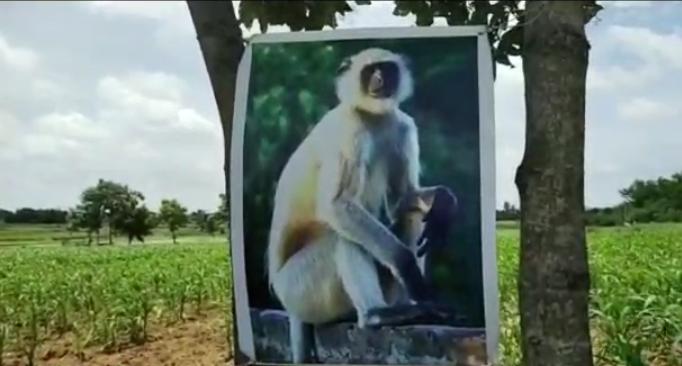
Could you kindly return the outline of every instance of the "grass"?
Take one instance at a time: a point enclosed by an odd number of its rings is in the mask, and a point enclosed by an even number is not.
[[[147,339],[148,323],[180,322],[187,314],[217,307],[229,315],[228,291],[231,277],[223,235],[212,237],[189,230],[182,231],[179,245],[172,245],[169,234],[163,229],[157,230],[145,245],[127,245],[125,240],[117,239],[114,246],[65,247],[51,238],[66,233],[59,226],[0,226],[0,348],[22,353],[27,360],[35,358],[36,349],[47,339],[69,333],[75,336],[74,348],[79,349],[94,344],[113,349],[126,342],[143,342]],[[597,365],[651,366],[682,366],[682,226],[665,224],[617,228],[588,228],[588,239],[592,275],[591,314]],[[500,283],[501,343],[504,365],[518,365],[520,361],[518,307],[516,280],[518,265],[518,231],[516,223],[502,223],[498,228],[498,263]]]

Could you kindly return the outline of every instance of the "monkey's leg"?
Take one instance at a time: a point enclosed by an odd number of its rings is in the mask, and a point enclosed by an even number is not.
[[[390,229],[385,226],[362,206],[351,198],[343,196],[333,201],[330,217],[333,227],[340,229],[339,234],[343,239],[361,247],[375,259],[390,270],[393,275],[404,287],[410,299],[416,302],[428,300],[431,295],[431,291],[425,283],[420,269],[414,254],[407,245],[400,241]]]
[[[366,324],[368,311],[375,308],[382,308],[386,306],[375,261],[372,256],[356,244],[340,238],[337,246],[336,255],[336,262],[337,270],[342,282],[344,289],[351,301],[356,311],[357,315],[358,326],[362,328]]]
[[[310,324],[302,322],[299,318],[294,315],[289,315],[289,325],[290,341],[293,363],[299,364],[304,363],[317,363],[317,358],[315,342],[314,327]]]
[[[338,236],[331,231],[306,246],[292,257],[286,263],[271,279],[273,288],[289,317],[290,331],[290,344],[292,352],[292,357],[296,363],[305,363],[311,358],[316,358],[313,329],[313,324],[323,324],[334,320],[354,310],[351,302],[343,288],[340,278],[337,272],[336,257],[336,251]]]
[[[428,304],[411,304],[407,303],[388,305],[384,297],[384,292],[382,288],[377,264],[369,253],[356,244],[340,238],[337,250],[337,270],[341,278],[344,288],[356,310],[359,327],[416,323],[418,319],[429,319],[434,317],[434,308]]]

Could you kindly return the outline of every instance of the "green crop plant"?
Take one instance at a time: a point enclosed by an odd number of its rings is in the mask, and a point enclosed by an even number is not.
[[[671,224],[613,228],[590,228],[588,236],[592,286],[590,310],[596,364],[602,366],[682,366],[682,230],[682,226]],[[520,328],[518,320],[517,278],[519,251],[517,230],[502,229],[498,231],[498,266],[500,282],[501,348],[504,366],[520,365]]]
[[[5,347],[9,332],[8,327],[4,321],[5,320],[0,320],[0,366],[3,366],[4,364],[3,358]]]
[[[192,313],[213,311],[224,316],[229,354],[234,341],[231,337],[232,321],[230,292],[232,279],[225,243],[201,243],[198,239],[175,246],[147,244],[139,246],[24,248],[14,246],[0,249],[0,354],[22,354],[28,364],[35,363],[37,353],[45,340],[71,335],[76,356],[82,359],[87,348],[95,345],[108,351],[116,351],[129,342],[140,343],[147,341],[156,327],[188,318]],[[673,224],[614,228],[589,228],[588,239],[592,285],[590,310],[596,364],[600,366],[682,366],[682,226]],[[519,365],[521,360],[517,283],[519,256],[519,235],[516,227],[498,229],[497,243],[500,302],[501,353],[504,366]]]
[[[22,353],[28,364],[35,364],[37,353],[45,339],[58,338],[68,334],[72,337],[76,355],[82,357],[86,347],[100,345],[106,351],[116,351],[127,342],[144,343],[149,339],[152,324],[162,324],[170,319],[182,319],[187,315],[198,310],[219,310],[226,300],[230,284],[225,244],[193,244],[176,246],[152,245],[133,247],[107,247],[3,248],[0,253],[0,347],[5,355],[9,352]]]
[[[80,323],[76,321],[73,324],[74,343],[74,349],[76,356],[81,362],[85,362],[85,354],[84,350],[90,343],[93,337],[94,333],[94,329],[86,324],[81,325]]]

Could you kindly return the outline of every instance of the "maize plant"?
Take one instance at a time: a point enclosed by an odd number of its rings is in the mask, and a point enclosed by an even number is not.
[[[183,318],[187,313],[207,309],[223,309],[229,292],[230,274],[226,262],[226,246],[217,244],[197,244],[182,246],[149,245],[141,247],[73,248],[14,248],[0,249],[0,354],[11,352],[24,355],[27,364],[34,365],[41,345],[45,340],[71,334],[74,339],[75,354],[82,356],[86,347],[96,345],[103,346],[105,350],[115,350],[125,342],[142,343],[149,339],[150,323],[162,324],[170,319]]]
[[[591,228],[588,233],[588,245],[592,281],[590,310],[593,341],[595,352],[595,364],[605,366],[682,366],[682,225],[668,224],[626,228]],[[499,230],[498,235],[498,264],[500,283],[501,345],[503,365],[521,365],[517,286],[517,275],[519,259],[518,232],[514,230]]]

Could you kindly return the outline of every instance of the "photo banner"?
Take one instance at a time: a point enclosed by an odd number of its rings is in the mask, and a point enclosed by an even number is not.
[[[250,39],[239,67],[236,90],[231,161],[231,238],[238,349],[254,364],[439,364],[484,365],[496,360],[499,334],[498,293],[495,241],[495,148],[493,100],[493,63],[485,26],[362,29],[261,34]]]

